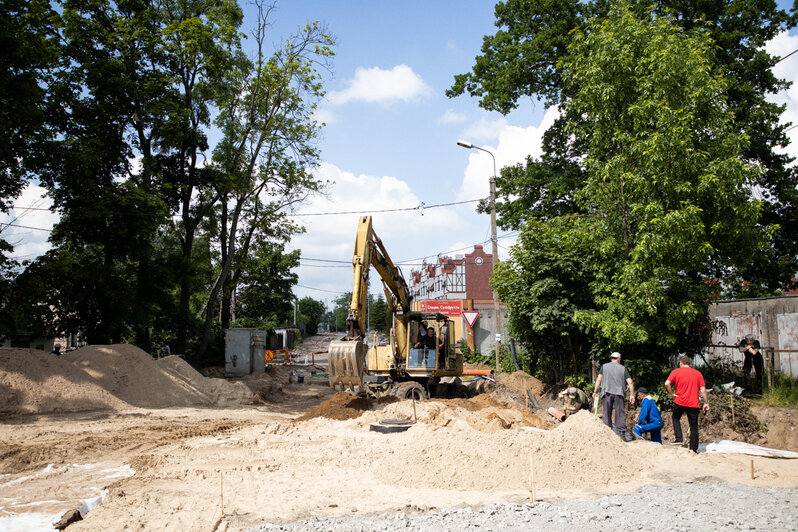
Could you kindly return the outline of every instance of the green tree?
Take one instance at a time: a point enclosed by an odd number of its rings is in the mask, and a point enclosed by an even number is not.
[[[57,16],[48,0],[6,0],[0,4],[0,46],[3,51],[0,61],[0,128],[3,132],[0,142],[0,212],[7,212],[8,202],[17,196],[30,174],[29,162],[37,144],[51,135],[46,125],[47,94],[46,85],[58,59],[58,49]]]
[[[259,246],[253,255],[247,258],[247,264],[242,268],[241,287],[238,296],[239,307],[236,311],[237,320],[247,319],[251,325],[265,323],[280,325],[291,323],[292,319],[294,297],[292,291],[297,281],[297,275],[291,271],[299,266],[299,250],[286,253],[282,244]]]
[[[388,333],[392,325],[392,318],[386,301],[382,295],[380,295],[375,299],[370,293],[369,300],[370,310],[369,308],[371,328],[375,331],[383,333]]]
[[[779,151],[789,142],[783,131],[790,125],[778,123],[784,107],[768,101],[767,97],[789,86],[789,82],[777,79],[770,69],[778,59],[766,53],[762,47],[781,30],[795,26],[797,19],[770,2],[728,0],[696,3],[630,0],[630,9],[642,18],[670,13],[684,30],[703,28],[713,43],[716,61],[730,81],[723,88],[724,100],[736,123],[749,137],[742,155],[748,160],[759,164],[762,170],[752,182],[766,199],[758,224],[768,230],[778,228],[771,245],[734,270],[734,282],[727,285],[730,294],[766,294],[788,285],[798,267],[798,212],[792,207],[796,202],[795,168],[790,166],[791,159]],[[447,94],[451,97],[467,93],[478,98],[480,106],[506,114],[524,97],[540,98],[546,105],[561,105],[574,96],[574,85],[566,83],[562,61],[571,53],[569,47],[576,35],[591,31],[597,26],[591,20],[605,20],[616,3],[604,1],[582,2],[575,0],[510,0],[496,4],[497,33],[484,37],[481,55],[476,58],[472,72],[458,75]],[[565,114],[544,135],[544,154],[539,160],[530,158],[523,164],[503,169],[497,183],[499,224],[505,227],[519,228],[529,216],[543,221],[567,213],[582,212],[575,195],[587,179],[582,161],[588,148],[585,138],[571,136],[569,128],[582,119],[578,115]]]
[[[289,222],[280,212],[318,190],[321,184],[309,171],[318,163],[318,151],[314,143],[321,127],[312,119],[312,113],[325,91],[315,65],[324,65],[332,55],[332,40],[318,24],[309,25],[297,35],[284,41],[283,47],[267,58],[266,42],[269,10],[258,1],[258,22],[255,34],[256,52],[251,61],[240,61],[236,77],[220,100],[221,113],[217,121],[225,135],[214,151],[214,160],[225,181],[219,212],[219,235],[221,255],[220,273],[210,292],[205,321],[205,333],[198,349],[202,354],[208,343],[218,297],[224,292],[224,302],[229,302],[240,274],[235,265],[250,253],[250,245],[258,235],[286,238],[300,229]],[[223,312],[222,325],[229,319],[229,312]]]
[[[570,95],[562,109],[571,143],[584,149],[582,185],[572,192],[577,213],[551,217],[545,225],[532,220],[525,224],[510,261],[497,270],[496,283],[500,296],[511,304],[513,329],[549,330],[549,337],[573,334],[573,321],[583,333],[593,336],[600,349],[624,347],[650,355],[697,351],[703,344],[702,325],[706,315],[710,289],[707,282],[745,265],[751,253],[765,248],[768,234],[757,223],[763,206],[753,198],[750,188],[760,170],[743,157],[748,138],[739,132],[725,97],[728,82],[715,64],[711,37],[703,29],[682,30],[672,16],[647,13],[641,21],[625,3],[618,3],[605,17],[589,22],[585,29],[573,31],[567,52],[558,65],[564,90]],[[550,313],[535,307],[547,303],[553,306]],[[555,269],[548,271],[542,262],[553,261]],[[579,286],[587,287],[589,294],[580,293]]]
[[[325,306],[323,302],[314,299],[310,297],[306,297],[298,300],[298,311],[308,320],[303,324],[305,325],[304,330],[306,335],[313,335],[317,333],[319,324],[322,322],[325,314]]]

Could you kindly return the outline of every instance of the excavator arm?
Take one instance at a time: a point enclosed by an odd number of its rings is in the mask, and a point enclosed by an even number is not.
[[[366,317],[368,298],[368,282],[371,265],[375,268],[380,276],[391,312],[396,318],[396,335],[399,351],[404,352],[406,338],[407,316],[411,309],[412,298],[406,283],[399,269],[391,260],[382,242],[373,232],[371,216],[362,216],[360,220],[356,236],[353,259],[354,278],[350,308],[347,320],[347,335],[342,339],[331,343],[329,351],[329,364],[330,386],[362,386],[362,377],[365,372],[366,347],[364,341],[367,326]]]

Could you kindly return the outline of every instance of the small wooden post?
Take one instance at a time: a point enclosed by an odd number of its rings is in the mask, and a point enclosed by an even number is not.
[[[730,397],[731,404],[732,420],[732,428],[736,427],[735,426],[735,419],[734,400],[734,394],[732,393]]]
[[[768,352],[767,362],[768,362],[767,374],[768,378],[768,390],[772,390],[773,388],[774,373],[775,369],[774,367],[775,359],[775,351],[771,348]]]
[[[751,480],[754,480],[755,477],[754,472],[754,462],[752,458],[750,461],[750,472]]]

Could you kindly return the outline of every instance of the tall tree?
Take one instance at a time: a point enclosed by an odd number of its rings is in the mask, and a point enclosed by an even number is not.
[[[214,159],[229,188],[225,189],[220,210],[219,229],[221,256],[220,273],[209,294],[203,338],[198,350],[201,355],[208,345],[217,299],[222,292],[226,292],[225,302],[229,301],[240,274],[234,273],[234,264],[247,256],[255,234],[284,238],[298,231],[281,213],[285,208],[303,200],[312,192],[319,190],[321,184],[309,170],[318,163],[318,151],[314,143],[320,128],[311,115],[324,91],[315,65],[327,65],[331,55],[332,38],[317,24],[308,25],[297,35],[284,41],[283,47],[267,57],[266,42],[270,8],[258,2],[258,23],[254,34],[256,45],[255,56],[251,62],[241,62],[237,76],[220,102],[222,110],[217,121],[224,133],[224,138],[214,152]]]
[[[577,213],[550,217],[547,228],[532,220],[522,227],[522,237],[509,262],[498,268],[495,280],[500,296],[510,299],[525,316],[512,318],[517,331],[526,323],[533,330],[551,329],[551,334],[572,334],[566,324],[574,321],[580,330],[595,337],[601,347],[629,346],[635,350],[660,353],[693,352],[704,344],[698,333],[707,309],[711,281],[747,264],[750,253],[766,249],[769,233],[757,224],[763,205],[752,196],[751,186],[760,174],[760,167],[747,161],[744,155],[748,139],[736,126],[733,111],[726,102],[727,80],[715,65],[712,38],[702,29],[683,30],[673,16],[648,12],[640,18],[623,2],[616,2],[607,15],[572,33],[568,51],[559,64],[563,90],[570,95],[561,107],[570,143],[584,148],[581,185],[572,192]],[[565,304],[565,313],[548,323],[541,309],[528,310],[553,296]],[[583,297],[578,286],[563,283],[573,277],[589,287],[589,297]],[[552,254],[562,255],[555,261],[562,269],[547,272],[541,262],[554,260]]]
[[[779,151],[789,142],[783,130],[790,125],[778,123],[784,107],[768,101],[767,97],[789,86],[789,82],[775,78],[770,68],[780,59],[766,53],[762,47],[781,30],[796,26],[796,15],[791,16],[770,0],[727,0],[712,2],[692,2],[631,0],[630,9],[641,17],[671,13],[683,29],[704,28],[715,45],[716,59],[730,82],[724,87],[724,98],[737,123],[750,139],[744,150],[744,158],[759,164],[763,170],[751,184],[764,198],[759,225],[769,230],[777,227],[772,244],[736,270],[738,282],[728,286],[738,293],[768,293],[788,285],[798,266],[798,212],[793,207],[796,201],[795,167],[789,167],[790,159]],[[495,5],[497,33],[484,37],[481,55],[477,57],[472,72],[456,76],[448,95],[455,96],[467,93],[478,98],[481,107],[506,113],[514,109],[522,97],[540,98],[547,105],[561,105],[574,96],[573,87],[565,83],[562,60],[570,54],[568,47],[576,34],[572,30],[591,31],[590,19],[604,20],[615,3],[602,0],[594,2],[534,0],[509,0]],[[517,229],[529,216],[542,220],[563,214],[581,211],[575,197],[586,178],[582,161],[588,147],[582,139],[572,137],[567,129],[580,117],[561,116],[544,136],[544,153],[540,160],[529,158],[525,164],[503,169],[497,181],[499,224]],[[768,263],[772,267],[762,268],[761,263]]]

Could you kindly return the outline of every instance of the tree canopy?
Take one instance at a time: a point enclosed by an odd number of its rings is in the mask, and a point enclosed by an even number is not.
[[[797,13],[790,14],[778,8],[774,1],[742,0],[689,3],[682,2],[629,0],[625,5],[639,18],[670,16],[683,31],[700,30],[707,35],[718,70],[727,80],[722,90],[725,103],[738,127],[748,136],[741,157],[759,165],[760,171],[750,185],[763,200],[758,225],[772,234],[771,244],[737,267],[723,288],[727,296],[774,294],[791,285],[798,267],[798,218],[795,168],[781,150],[789,142],[784,132],[789,125],[778,122],[784,106],[770,102],[767,97],[787,87],[792,81],[775,78],[770,68],[781,58],[768,55],[763,45],[784,29],[795,27]],[[609,17],[617,2],[600,0],[590,2],[538,0],[509,0],[497,4],[495,8],[497,33],[484,37],[482,52],[476,59],[471,72],[458,75],[447,94],[452,97],[467,93],[479,99],[479,105],[487,109],[507,113],[516,107],[520,99],[527,97],[541,100],[546,106],[563,105],[571,99],[577,86],[566,79],[565,60],[572,52],[570,47],[575,39],[600,27],[597,23]],[[543,154],[540,159],[529,158],[525,163],[503,169],[497,181],[497,208],[500,226],[518,229],[530,216],[543,221],[567,213],[582,212],[575,196],[586,180],[583,160],[588,147],[583,138],[572,136],[568,128],[580,117],[562,114],[544,135]],[[761,263],[768,263],[772,267],[760,268]]]
[[[517,90],[534,91],[560,106],[560,119],[546,135],[545,158],[503,171],[505,202],[502,209],[504,223],[521,228],[521,234],[509,260],[498,267],[492,283],[510,308],[510,328],[516,336],[546,359],[558,352],[578,353],[580,345],[593,344],[600,350],[624,348],[654,358],[678,352],[696,352],[706,341],[706,309],[720,279],[728,286],[750,269],[752,258],[772,250],[778,227],[762,221],[768,210],[752,191],[768,169],[750,157],[750,135],[740,130],[738,109],[729,92],[735,80],[725,69],[711,31],[699,23],[684,25],[681,16],[664,9],[640,9],[635,3],[615,2],[584,6],[572,4],[573,27],[563,48],[551,49],[542,72],[526,73],[534,79],[522,88],[499,87],[493,74],[485,74],[485,84],[462,85],[475,77],[460,77],[456,86],[482,96],[483,106],[509,105],[518,95]],[[508,2],[497,7],[497,15],[522,4],[542,9],[567,9],[547,2]],[[524,43],[537,47],[559,35],[558,22]],[[601,9],[600,15],[576,24],[581,9]],[[546,18],[533,18],[535,24],[543,24]]]
[[[163,342],[171,343],[173,352],[201,358],[237,313],[239,318],[266,324],[289,323],[299,251],[286,252],[285,242],[302,229],[287,217],[290,208],[325,185],[311,174],[319,156],[317,141],[321,126],[312,114],[324,92],[322,76],[332,63],[334,38],[317,22],[279,40],[269,32],[273,6],[256,1],[255,46],[244,50],[243,13],[236,0],[139,1],[63,0],[59,2],[6,2],[0,10],[0,23],[14,29],[15,53],[4,57],[16,82],[2,88],[20,105],[30,99],[32,113],[24,116],[3,99],[2,118],[17,130],[20,143],[0,145],[0,201],[4,207],[28,179],[45,185],[61,218],[51,235],[54,250],[30,263],[14,282],[24,291],[3,289],[4,335],[41,328],[52,334],[81,331],[90,343],[130,341],[147,350]],[[12,295],[30,312],[10,311],[7,302]],[[32,156],[18,156],[34,139],[37,144]],[[272,50],[266,43],[274,41],[282,43]]]

